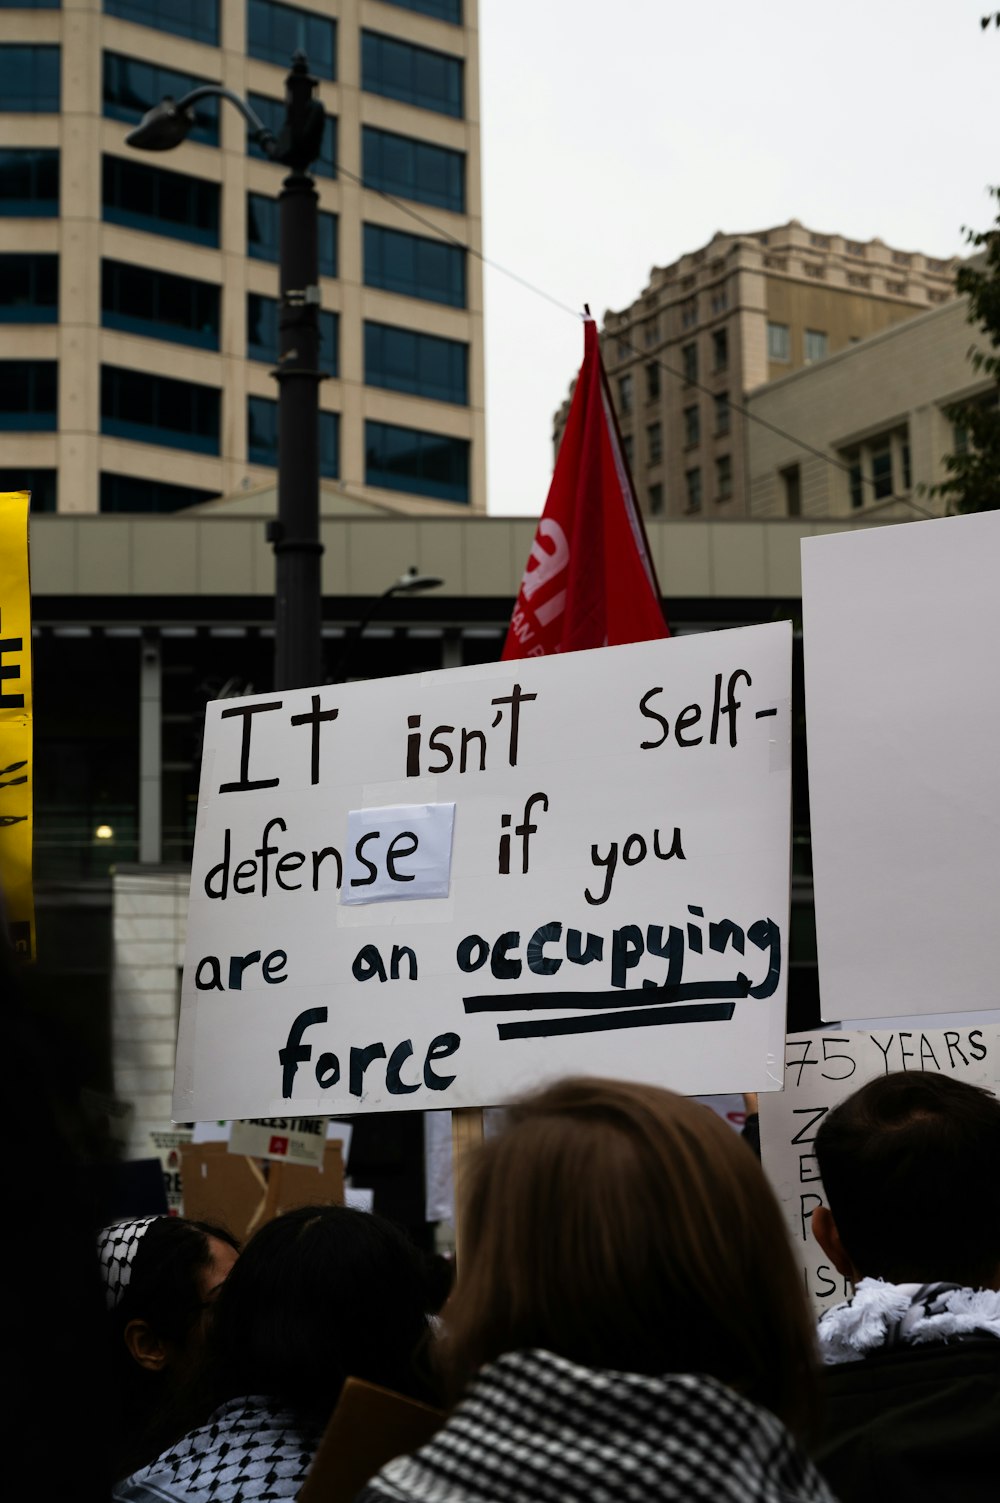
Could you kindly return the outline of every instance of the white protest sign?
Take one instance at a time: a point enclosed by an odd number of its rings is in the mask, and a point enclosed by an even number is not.
[[[579,1071],[656,1082],[695,1094],[780,1087],[788,944],[791,624],[782,623],[554,657],[215,702],[207,708],[173,1107],[181,1121],[496,1105],[546,1080]],[[407,896],[427,807],[453,805],[447,895]],[[376,902],[343,901],[366,891],[351,842],[351,812],[364,811],[363,841],[379,809],[391,811],[395,836],[362,846],[382,888]],[[431,819],[438,850],[444,848],[443,824]],[[394,879],[403,894],[396,902],[383,894]]]
[[[308,1117],[303,1119],[287,1118],[255,1119],[232,1121],[228,1143],[228,1152],[241,1155],[316,1167],[323,1165],[326,1142],[326,1125],[321,1119]]]
[[[1000,629],[1000,513],[993,512],[807,539],[802,544],[804,654],[813,866],[822,1015],[831,1020],[996,1009],[1000,1004],[994,951],[1000,916],[1000,677],[995,666]]]
[[[1000,1027],[988,1025],[924,1031],[914,1027],[888,1032],[818,1032],[787,1037],[784,1090],[758,1099],[762,1164],[782,1206],[809,1296],[818,1312],[847,1297],[852,1291],[811,1236],[810,1222],[813,1209],[826,1203],[813,1146],[818,1128],[827,1112],[871,1079],[898,1071],[935,1071],[996,1092],[1000,1089]]]
[[[183,1215],[183,1193],[180,1150],[193,1139],[191,1129],[175,1129],[170,1131],[153,1130],[149,1133],[153,1154],[159,1158],[163,1169],[164,1183],[168,1212],[174,1215]]]

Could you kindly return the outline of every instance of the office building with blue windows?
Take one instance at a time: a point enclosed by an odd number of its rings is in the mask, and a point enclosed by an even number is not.
[[[223,84],[245,98],[272,130],[284,119],[284,79],[294,50],[305,50],[328,116],[320,155],[313,168],[320,204],[321,386],[320,471],[342,496],[399,511],[485,509],[477,0],[52,0],[16,5],[0,0],[0,403],[4,485],[32,488],[34,509],[64,513],[172,511],[210,499],[272,489],[277,455],[276,386],[270,373],[277,353],[279,194],[283,171],[250,144],[239,112],[211,97],[199,104],[188,141],[168,153],[141,153],[126,146],[124,137],[151,105],[207,82]]]

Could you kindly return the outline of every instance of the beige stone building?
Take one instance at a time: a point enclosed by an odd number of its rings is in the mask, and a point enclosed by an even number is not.
[[[215,99],[201,104],[189,141],[166,154],[132,151],[124,138],[147,107],[205,82],[222,84],[248,100],[272,128],[283,118],[284,79],[293,50],[304,47],[329,117],[316,179],[319,197],[322,360],[321,472],[346,494],[391,505],[396,497],[429,498],[485,512],[482,278],[477,0],[171,0],[63,0],[61,7],[0,9],[0,430],[0,488],[32,487],[38,508],[69,512],[169,510],[273,482],[277,437],[276,388],[278,196],[284,170],[248,146],[246,124],[235,108]]]
[[[696,515],[723,520],[747,515],[746,465],[747,425],[742,409],[744,395],[793,371],[816,364],[879,332],[952,298],[956,263],[892,249],[879,240],[856,242],[839,235],[815,233],[794,220],[785,225],[753,233],[715,235],[710,243],[666,267],[653,268],[648,286],[632,306],[603,316],[602,351],[641,507],[648,515]],[[567,404],[555,418],[555,443],[560,440]]]
[[[857,518],[899,522],[924,513],[942,514],[942,500],[928,496],[925,488],[945,479],[944,459],[965,441],[944,413],[949,404],[992,391],[996,385],[973,369],[967,354],[977,338],[968,321],[966,299],[954,299],[832,356],[817,366],[786,375],[752,392],[745,403],[751,419],[747,455],[749,510],[752,517]]]

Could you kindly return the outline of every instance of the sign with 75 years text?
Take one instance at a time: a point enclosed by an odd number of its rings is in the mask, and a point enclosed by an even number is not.
[[[782,1075],[789,904],[791,627],[785,622],[553,657],[215,702],[207,710],[174,1097],[178,1121],[494,1105],[562,1074],[585,1072],[658,1083],[694,1094],[779,1089]]]

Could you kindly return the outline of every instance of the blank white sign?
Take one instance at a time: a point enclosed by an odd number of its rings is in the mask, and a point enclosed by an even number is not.
[[[1000,920],[1000,513],[984,513],[807,539],[802,544],[803,612],[809,776],[821,1005],[828,1020],[968,1012],[1000,1006],[996,951]]]

